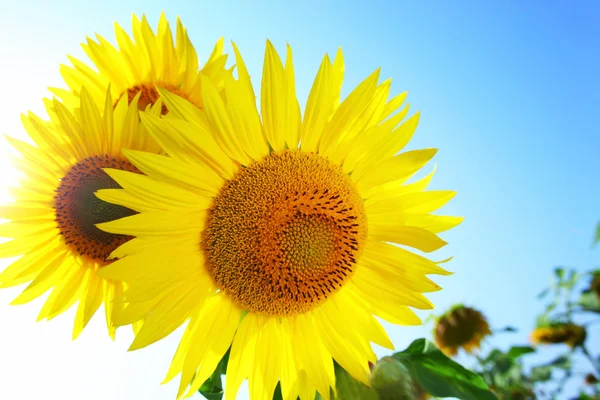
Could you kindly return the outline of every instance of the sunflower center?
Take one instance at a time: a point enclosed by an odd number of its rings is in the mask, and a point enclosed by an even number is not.
[[[243,310],[275,316],[285,316],[307,312],[341,287],[352,274],[366,236],[367,227],[362,201],[349,177],[337,166],[316,154],[293,151],[285,151],[272,154],[242,169],[222,187],[209,210],[201,243],[209,272],[218,286]]]
[[[55,196],[55,214],[60,233],[69,247],[82,256],[90,258],[102,264],[109,264],[106,260],[110,253],[122,244],[132,238],[128,236],[112,234],[100,230],[95,225],[135,214],[135,212],[125,207],[108,203],[97,198],[94,194],[97,190],[121,187],[101,169],[104,168],[113,168],[135,172],[139,172],[133,165],[123,158],[105,155],[89,157],[72,166],[62,179]]]

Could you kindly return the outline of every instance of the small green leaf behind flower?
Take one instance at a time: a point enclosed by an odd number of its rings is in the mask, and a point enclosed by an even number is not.
[[[221,375],[223,375],[226,373],[227,365],[229,357],[229,349],[219,363],[217,367],[209,379],[204,382],[198,391],[205,399],[210,400],[222,400],[224,392],[222,383],[222,379]]]

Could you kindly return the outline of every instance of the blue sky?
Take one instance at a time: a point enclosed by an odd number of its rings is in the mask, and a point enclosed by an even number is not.
[[[203,60],[220,35],[239,44],[255,84],[259,84],[266,37],[282,52],[287,41],[293,47],[299,99],[303,105],[324,52],[332,54],[342,45],[346,62],[345,95],[375,68],[382,67],[382,77],[391,77],[395,94],[406,90],[413,111],[421,110],[421,123],[409,148],[435,147],[440,149],[434,160],[438,167],[432,188],[457,190],[458,196],[442,211],[467,218],[463,224],[443,236],[450,244],[433,257],[440,259],[455,255],[449,267],[456,275],[436,279],[445,289],[430,296],[440,312],[455,302],[471,303],[489,315],[492,326],[516,325],[521,332],[497,340],[501,346],[513,341],[525,342],[540,306],[533,298],[548,282],[554,265],[574,266],[584,270],[597,265],[599,250],[590,247],[599,212],[600,86],[600,5],[593,1],[579,1],[576,6],[563,1],[445,2],[414,2],[402,1],[366,3],[321,1],[287,2],[242,2],[130,1],[80,2],[59,0],[52,2],[12,2],[4,5],[0,18],[0,79],[4,90],[0,113],[0,132],[22,136],[18,114],[29,109],[40,111],[46,86],[61,85],[57,65],[66,62],[66,53],[83,56],[77,44],[96,31],[112,41],[112,20],[128,28],[132,13],[146,13],[153,26],[163,8],[172,23],[179,14]],[[72,314],[45,325],[33,323],[41,302],[19,308],[6,305],[17,292],[0,291],[0,316],[5,322],[0,333],[0,352],[14,354],[0,362],[0,372],[9,385],[0,387],[2,399],[32,377],[18,368],[44,367],[46,391],[58,394],[73,376],[79,383],[70,385],[68,399],[86,393],[93,398],[171,398],[176,386],[157,387],[178,340],[173,337],[153,349],[124,356],[128,333],[115,345],[95,332],[102,329],[103,320],[96,318],[75,345],[68,340]],[[391,328],[390,333],[399,350],[414,338],[428,333],[428,328]],[[102,371],[102,386],[89,393],[82,391],[94,384],[94,370]],[[36,389],[30,388],[18,398],[37,399]],[[25,362],[23,352],[38,352]],[[6,161],[0,161],[0,168],[8,168]]]

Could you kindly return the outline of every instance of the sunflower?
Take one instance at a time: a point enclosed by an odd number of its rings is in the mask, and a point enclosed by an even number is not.
[[[96,199],[95,190],[120,187],[101,169],[107,167],[136,172],[136,168],[121,155],[121,148],[125,147],[152,152],[160,152],[158,144],[149,136],[139,120],[138,102],[141,94],[136,95],[129,106],[126,98],[122,98],[113,109],[113,100],[108,92],[102,117],[90,94],[82,88],[79,117],[73,114],[56,99],[47,107],[52,120],[47,122],[32,114],[22,117],[22,123],[36,146],[8,137],[8,141],[21,155],[12,162],[22,175],[19,186],[10,189],[14,202],[0,208],[0,217],[9,221],[0,224],[0,237],[13,239],[0,244],[0,257],[20,257],[0,273],[0,287],[11,287],[30,281],[25,290],[10,304],[25,304],[53,288],[37,319],[53,319],[79,301],[72,335],[75,340],[99,307],[104,302],[109,334],[114,337],[115,327],[112,321],[120,310],[113,300],[123,289],[123,284],[99,277],[98,271],[109,263],[107,256],[130,237],[110,234],[96,228],[95,224],[134,214],[132,210]],[[162,100],[149,110],[149,114],[160,116]]]
[[[176,94],[202,108],[201,85],[201,75],[210,78],[218,87],[222,87],[225,62],[227,58],[223,53],[223,39],[219,40],[204,67],[200,70],[196,51],[189,39],[186,30],[177,18],[176,40],[174,44],[171,30],[163,12],[160,17],[157,34],[153,32],[144,15],[141,22],[134,13],[132,20],[133,40],[117,22],[114,27],[118,49],[97,34],[97,42],[87,37],[87,44],[82,44],[83,49],[96,67],[97,71],[76,58],[68,56],[73,66],[62,65],[60,71],[69,89],[50,88],[50,90],[71,109],[78,107],[81,87],[84,86],[98,106],[103,109],[106,91],[110,87],[111,95],[115,102],[126,96],[130,103],[137,94],[141,93],[138,103],[140,110],[144,110],[147,105],[155,103],[159,95],[156,85]],[[163,105],[162,114],[168,112],[167,107]]]
[[[573,348],[583,344],[586,338],[587,334],[585,327],[570,323],[555,323],[550,325],[538,327],[532,331],[530,338],[533,344],[555,344],[564,343]]]
[[[462,218],[431,215],[455,195],[450,191],[424,191],[433,174],[410,184],[405,183],[435,155],[435,149],[415,150],[396,155],[408,142],[416,129],[419,113],[400,124],[408,112],[408,106],[400,110],[406,94],[388,99],[391,80],[379,83],[379,69],[362,82],[340,105],[339,100],[344,68],[341,50],[332,63],[325,55],[309,96],[303,119],[296,99],[292,53],[288,46],[285,67],[272,45],[267,41],[261,96],[262,121],[256,108],[255,95],[242,57],[234,44],[238,77],[225,79],[226,105],[209,79],[203,78],[203,111],[185,99],[161,90],[161,95],[171,112],[163,118],[142,113],[142,122],[169,156],[127,150],[124,154],[145,175],[105,169],[125,190],[102,190],[97,193],[100,199],[140,211],[137,215],[97,225],[107,232],[137,237],[112,253],[119,260],[103,269],[101,275],[130,284],[122,299],[129,304],[115,322],[120,326],[143,318],[144,323],[130,349],[139,349],[163,338],[186,321],[190,320],[167,375],[167,381],[182,373],[178,396],[193,394],[215,369],[221,359],[231,346],[226,375],[226,400],[234,398],[243,380],[248,379],[252,399],[270,399],[279,380],[284,399],[314,399],[317,390],[326,399],[335,384],[333,359],[358,380],[369,384],[369,364],[376,360],[370,341],[391,349],[393,345],[375,315],[396,324],[415,325],[422,323],[409,307],[432,309],[432,304],[422,293],[441,289],[426,274],[450,274],[430,260],[395,244],[431,252],[447,244],[435,234],[456,226]]]
[[[438,347],[446,354],[450,356],[456,355],[461,347],[468,353],[480,347],[482,341],[486,336],[491,335],[491,331],[485,316],[480,312],[470,307],[466,307],[461,304],[452,308],[437,320],[434,330],[434,339]]]

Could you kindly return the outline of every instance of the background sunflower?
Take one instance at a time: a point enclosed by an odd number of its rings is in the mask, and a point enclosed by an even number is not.
[[[197,106],[202,108],[200,76],[205,76],[212,80],[218,87],[222,87],[222,82],[227,55],[223,55],[223,38],[219,40],[204,65],[200,69],[197,53],[188,36],[187,31],[178,18],[175,33],[175,41],[164,11],[160,16],[156,34],[151,28],[144,14],[140,20],[134,13],[132,17],[132,36],[128,35],[118,23],[114,24],[117,48],[100,35],[96,35],[97,42],[88,37],[82,48],[92,62],[96,69],[69,55],[72,66],[61,65],[60,72],[69,89],[50,88],[68,107],[74,108],[78,107],[81,87],[84,85],[98,106],[103,106],[106,91],[110,88],[111,94],[116,103],[123,96],[130,102],[139,93],[138,107],[143,111],[147,105],[155,103],[159,96],[155,86],[159,86],[183,97]],[[168,110],[163,104],[162,114],[166,114]]]
[[[109,235],[96,228],[96,224],[136,213],[129,208],[111,205],[96,198],[94,192],[100,189],[120,187],[101,169],[108,167],[132,171],[138,171],[121,154],[122,147],[135,148],[156,153],[160,150],[156,142],[148,136],[139,119],[137,104],[140,94],[136,95],[131,104],[124,98],[114,107],[110,92],[105,101],[104,118],[86,90],[82,88],[80,109],[76,117],[56,99],[48,111],[53,119],[47,123],[32,113],[23,117],[23,123],[35,146],[7,136],[8,141],[20,154],[11,161],[22,175],[19,185],[10,189],[13,202],[0,206],[0,218],[8,220],[0,225],[0,237],[11,239],[0,244],[0,257],[19,257],[0,273],[0,287],[5,288],[30,282],[26,288],[11,304],[24,304],[52,290],[37,318],[51,320],[78,302],[72,337],[77,337],[100,306],[104,304],[109,334],[114,337],[116,328],[112,320],[120,311],[122,305],[113,301],[123,289],[122,283],[109,281],[98,276],[98,271],[109,263],[107,259],[111,252],[131,238],[120,235]],[[161,101],[148,111],[160,116]]]

